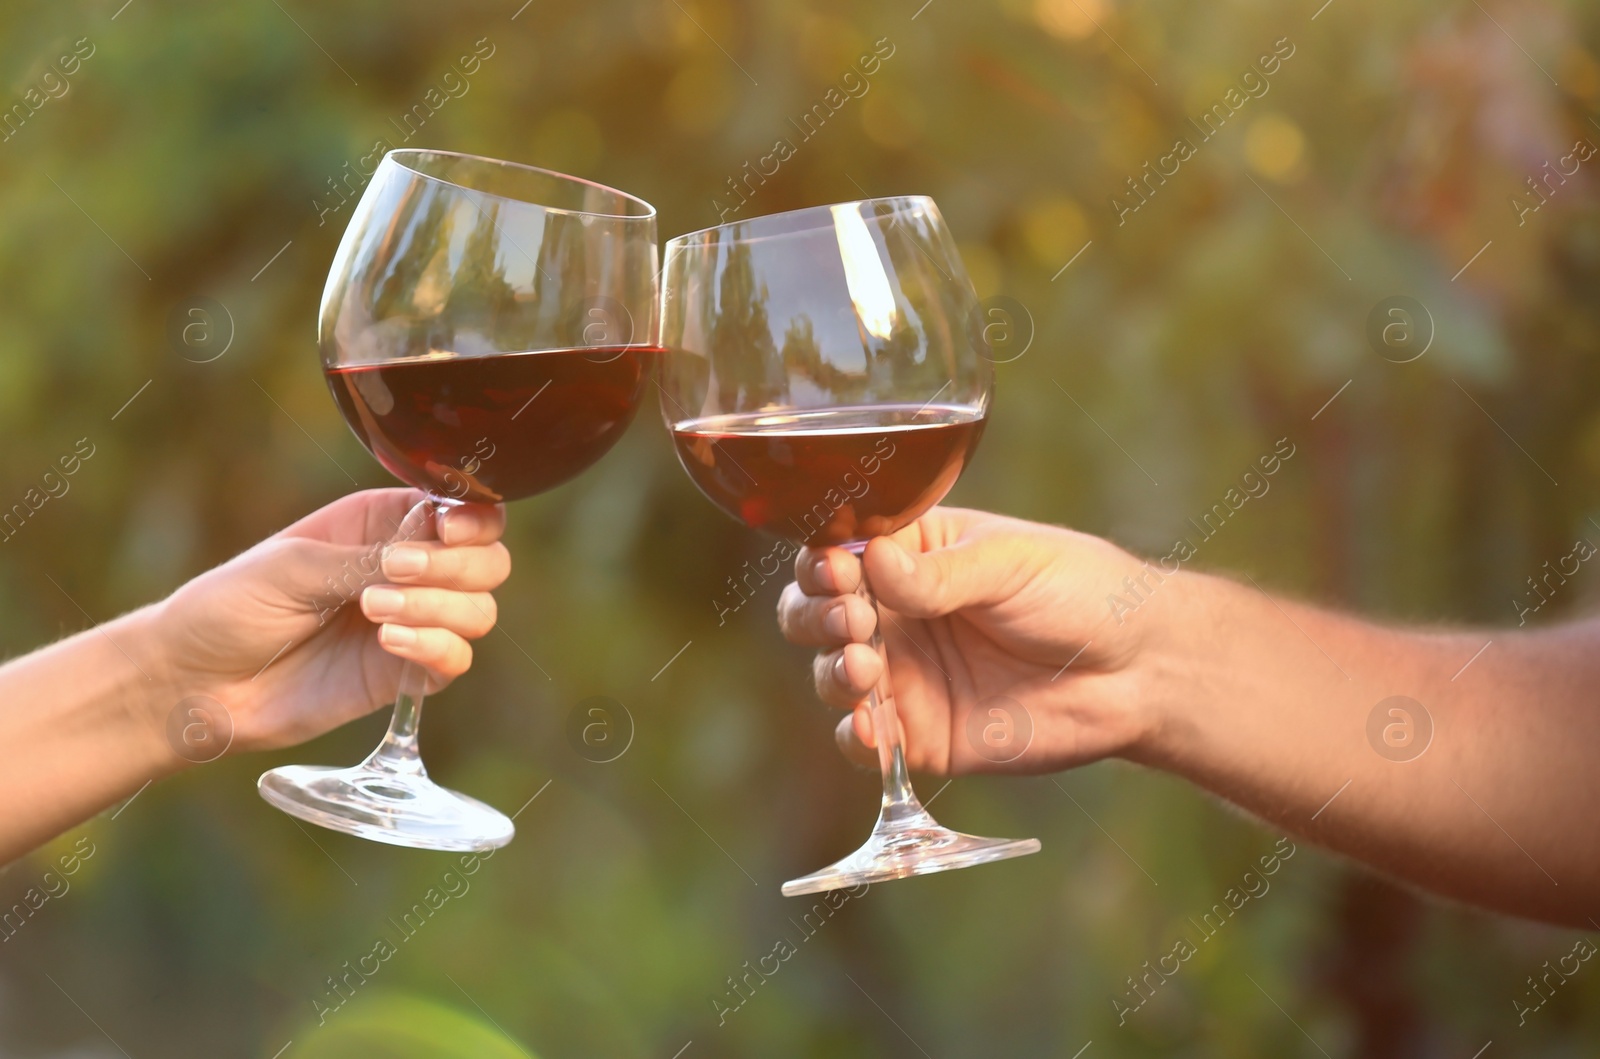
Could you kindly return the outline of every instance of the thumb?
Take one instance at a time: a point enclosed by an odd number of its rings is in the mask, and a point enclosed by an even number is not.
[[[998,601],[999,579],[996,571],[984,571],[979,550],[970,541],[927,552],[911,552],[892,538],[880,537],[870,541],[864,555],[864,569],[874,592],[882,603],[895,611],[913,618],[940,617],[966,607]]]
[[[304,538],[270,539],[238,557],[248,563],[247,568],[279,594],[296,603],[319,612],[334,610],[358,597],[367,585],[385,581],[381,568],[383,544],[341,544]]]

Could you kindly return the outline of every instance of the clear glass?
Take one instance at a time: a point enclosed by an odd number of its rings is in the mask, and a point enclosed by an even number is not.
[[[852,202],[757,218],[676,237],[665,248],[662,290],[663,408],[681,464],[708,498],[750,527],[810,545],[841,545],[861,555],[871,538],[900,530],[938,502],[953,485],[982,433],[992,388],[992,364],[983,354],[977,297],[936,205],[926,197],[906,197]],[[883,679],[869,696],[883,783],[880,813],[867,843],[843,860],[781,887],[790,896],[953,869],[1037,852],[1039,841],[987,838],[954,832],[938,824],[917,800],[909,778],[881,634],[871,642],[885,662]],[[877,608],[865,577],[858,591]]]
[[[490,159],[442,152],[397,150],[384,157],[356,207],[330,270],[320,310],[319,341],[324,370],[338,405],[358,437],[391,473],[427,494],[399,525],[394,541],[428,538],[442,507],[462,502],[498,503],[534,495],[568,480],[605,454],[630,422],[642,397],[657,350],[657,239],[655,210],[642,200],[578,178]],[[377,841],[438,851],[502,847],[513,836],[513,821],[489,806],[430,781],[416,739],[427,674],[411,662],[403,667],[392,723],[380,747],[354,768],[289,765],[262,774],[257,787],[266,801],[303,820]]]

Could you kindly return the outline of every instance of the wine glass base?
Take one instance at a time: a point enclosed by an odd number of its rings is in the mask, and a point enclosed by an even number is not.
[[[326,828],[393,845],[444,851],[479,851],[505,846],[514,835],[514,825],[508,817],[486,804],[433,783],[426,775],[408,775],[375,769],[366,764],[348,768],[291,765],[269,770],[258,779],[258,791],[267,802],[292,816]]]
[[[915,824],[890,828],[880,823],[868,841],[854,853],[826,868],[782,884],[781,891],[784,896],[796,896],[963,868],[1040,852],[1041,844],[1037,839],[1001,839],[968,835],[944,828],[924,812],[918,812]]]

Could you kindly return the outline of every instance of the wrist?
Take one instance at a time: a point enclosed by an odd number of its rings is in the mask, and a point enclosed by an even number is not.
[[[1154,767],[1170,767],[1185,747],[1194,745],[1200,721],[1215,710],[1208,700],[1217,683],[1207,672],[1222,646],[1215,633],[1223,625],[1225,582],[1205,574],[1181,572],[1168,580],[1157,603],[1138,617],[1146,620],[1131,666],[1139,722],[1120,757]]]
[[[162,631],[164,603],[158,602],[121,616],[102,627],[106,638],[116,647],[115,655],[126,659],[127,676],[113,708],[112,726],[121,733],[128,752],[152,779],[183,770],[193,762],[181,755],[171,742],[171,717],[186,692],[180,687],[167,648],[167,640]]]

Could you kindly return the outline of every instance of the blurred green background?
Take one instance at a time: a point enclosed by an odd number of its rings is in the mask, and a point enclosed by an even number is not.
[[[1158,555],[1280,436],[1299,449],[1271,489],[1202,549],[1200,567],[1248,571],[1268,586],[1398,619],[1512,623],[1524,580],[1600,517],[1600,227],[1592,159],[1537,201],[1525,185],[1584,139],[1600,144],[1600,9],[1574,1],[1179,3],[1152,0],[735,4],[726,0],[550,3],[38,2],[0,9],[0,69],[8,108],[37,92],[0,149],[0,503],[15,501],[84,436],[96,454],[0,551],[2,650],[17,655],[86,623],[67,593],[99,620],[150,600],[346,490],[388,481],[338,418],[314,356],[314,308],[348,210],[330,191],[380,140],[487,154],[568,171],[632,190],[660,207],[663,237],[715,223],[728,183],[787,136],[797,148],[740,215],[888,193],[929,193],[940,201],[982,294],[1021,302],[1038,330],[1027,353],[998,367],[997,405],[981,451],[951,500],[1080,527]],[[213,763],[156,786],[60,840],[93,844],[83,870],[0,949],[0,1054],[20,1056],[885,1056],[1472,1056],[1593,1054],[1600,1036],[1600,971],[1573,980],[1520,1027],[1511,1002],[1576,936],[1431,904],[1301,845],[1271,884],[1122,1027],[1110,1002],[1279,837],[1175,781],[1114,763],[1035,780],[958,779],[938,796],[941,820],[978,833],[1040,836],[1044,853],[1015,862],[879,887],[845,905],[721,1026],[712,1004],[809,906],[779,897],[778,883],[852,849],[869,827],[877,781],[844,765],[809,691],[805,653],[782,644],[770,616],[780,584],[717,626],[725,579],[769,549],[693,492],[651,406],[616,450],[582,479],[512,509],[513,576],[475,669],[430,708],[424,743],[434,775],[510,811],[522,805],[517,841],[455,884],[455,857],[393,849],[303,827],[257,799],[254,776],[287,760],[356,761],[385,725],[378,715],[296,751]],[[313,1002],[434,886],[461,890],[321,1026]],[[629,751],[610,764],[586,761],[564,735],[573,708],[592,695],[623,702],[637,726]],[[1366,335],[1373,306],[1396,294],[1421,300],[1436,332],[1421,358],[1382,357]],[[1285,37],[1294,53],[1208,142],[1189,125]],[[893,53],[806,143],[790,126],[882,40]],[[215,360],[169,337],[199,297],[233,341]],[[1127,184],[1182,136],[1197,149],[1137,210]],[[0,905],[37,884],[48,850],[0,873]],[[438,105],[411,137],[395,123],[433,90]],[[446,73],[475,47],[493,52],[464,83]],[[87,37],[64,93],[50,64]],[[1581,578],[1538,621],[1584,605]]]

